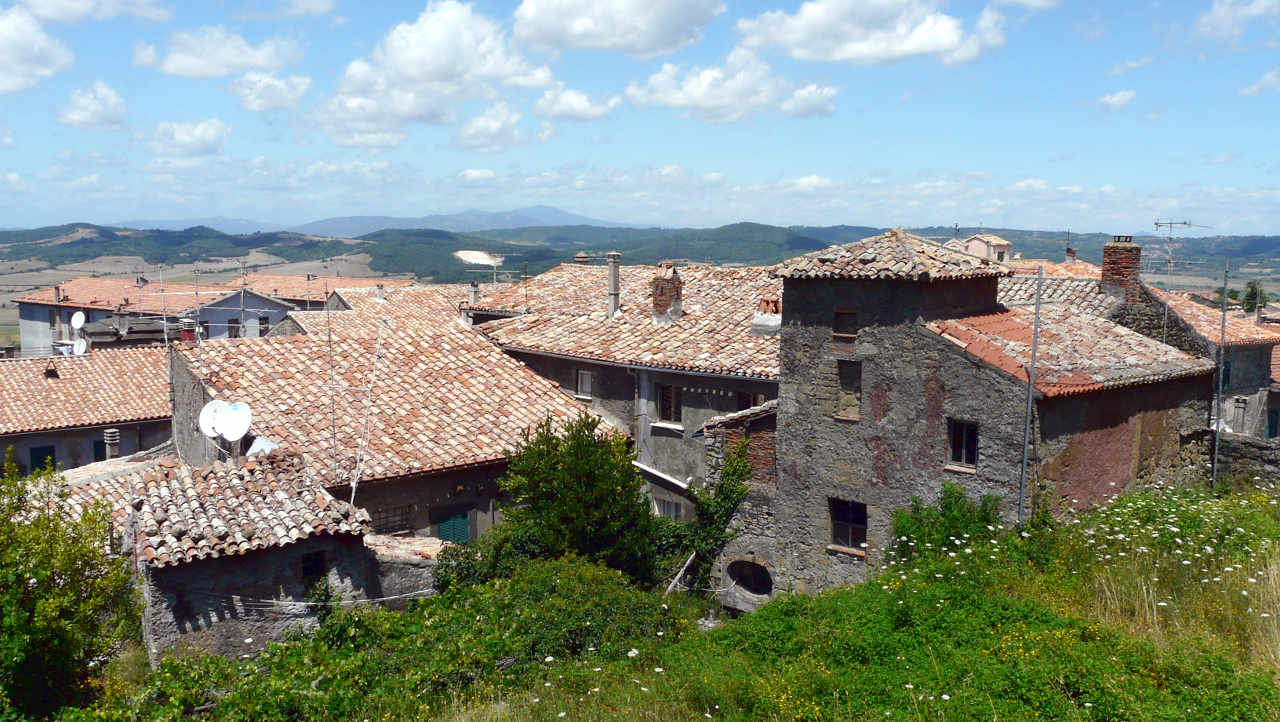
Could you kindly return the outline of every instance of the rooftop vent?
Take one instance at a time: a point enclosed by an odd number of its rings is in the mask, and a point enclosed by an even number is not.
[[[758,303],[757,309],[754,314],[749,334],[753,336],[772,337],[777,335],[781,326],[780,299],[773,297],[762,297]]]

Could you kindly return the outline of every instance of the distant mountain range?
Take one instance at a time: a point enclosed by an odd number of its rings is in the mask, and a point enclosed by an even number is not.
[[[162,220],[144,219],[126,220],[111,225],[123,228],[178,231],[197,226],[209,227],[228,234],[242,234],[285,231],[320,236],[354,238],[385,229],[433,229],[461,232],[534,226],[586,225],[601,227],[630,227],[626,224],[582,216],[549,206],[540,205],[499,212],[472,210],[451,214],[440,214],[418,217],[362,216],[333,217],[293,226],[262,222],[243,218],[215,217]]]

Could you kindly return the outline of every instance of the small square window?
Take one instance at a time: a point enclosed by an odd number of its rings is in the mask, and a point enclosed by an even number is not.
[[[318,551],[305,554],[301,557],[300,564],[300,572],[305,584],[309,587],[313,585],[326,575],[326,560],[324,551]]]
[[[56,467],[56,453],[54,445],[45,445],[32,447],[29,449],[30,472],[34,474],[47,466],[51,468]]]
[[[833,327],[833,337],[842,340],[850,340],[856,337],[858,331],[857,316],[856,312],[849,310],[834,310]]]
[[[232,319],[228,321],[228,333],[227,331],[228,338],[241,338],[241,327],[238,319]]]
[[[841,360],[837,362],[838,367],[839,389],[835,414],[839,418],[849,420],[860,420],[860,414],[862,363],[858,361]]]
[[[404,505],[377,509],[371,512],[372,527],[375,533],[386,535],[404,534],[412,531],[410,524],[411,505]]]
[[[682,393],[679,387],[667,384],[655,384],[658,407],[659,421],[678,424],[682,423]]]
[[[93,440],[93,457],[95,462],[106,460],[106,448],[104,440]]]
[[[867,534],[867,506],[861,503],[833,498],[828,498],[831,527],[831,544],[851,549],[862,550],[866,548]]]
[[[659,498],[655,500],[659,515],[670,518],[676,521],[681,521],[683,516],[683,506],[680,502],[676,501]]]
[[[210,323],[207,321],[201,321],[199,324],[202,338],[210,338]]]
[[[593,395],[593,390],[594,372],[586,370],[578,370],[576,373],[576,380],[575,395],[584,399],[590,399]]]
[[[950,464],[972,467],[976,467],[978,455],[978,424],[948,419],[948,426],[950,449]]]
[[[258,319],[258,337],[265,337],[270,330],[271,324],[269,315],[261,315]]]

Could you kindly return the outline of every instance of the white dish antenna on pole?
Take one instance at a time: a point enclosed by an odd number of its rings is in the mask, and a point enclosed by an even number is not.
[[[85,315],[82,311],[76,311],[71,318],[71,325],[73,329],[80,330],[84,325],[86,320]]]
[[[217,429],[224,439],[232,442],[240,440],[247,432],[251,424],[252,416],[250,406],[242,402],[235,402],[229,406],[227,410],[220,414],[217,421]]]
[[[88,344],[85,338],[80,338],[75,340],[72,348],[73,354],[79,356],[85,354],[88,348]]]
[[[213,438],[219,435],[219,431],[218,422],[220,418],[231,406],[224,401],[215,399],[207,403],[202,409],[199,415],[198,424],[201,433],[207,437]]]

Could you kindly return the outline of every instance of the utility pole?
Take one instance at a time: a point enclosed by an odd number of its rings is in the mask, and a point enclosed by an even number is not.
[[[1222,423],[1222,410],[1223,374],[1225,351],[1225,334],[1227,318],[1227,288],[1229,280],[1229,258],[1224,271],[1224,281],[1222,291],[1222,312],[1221,317],[1220,340],[1218,347],[1217,376],[1215,399],[1215,420],[1213,432],[1213,453],[1211,471],[1211,488],[1215,489],[1218,476],[1219,454],[1219,442]]]
[[[1043,281],[1043,267],[1039,266],[1037,273],[1037,279],[1031,355],[1028,374],[1025,413],[1022,461],[1020,469],[1018,519],[1020,524],[1025,523],[1025,513],[1026,481],[1028,469],[1033,403],[1035,371],[1038,349],[1038,338],[1041,304],[1041,296]]]

